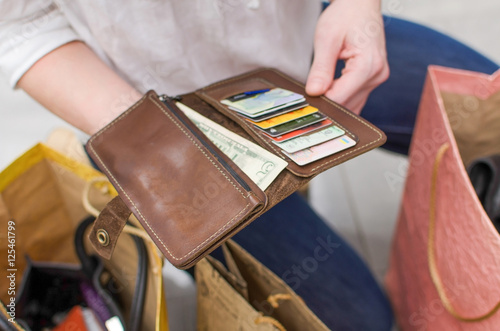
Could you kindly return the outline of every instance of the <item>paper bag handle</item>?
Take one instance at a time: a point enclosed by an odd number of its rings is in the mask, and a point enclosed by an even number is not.
[[[273,325],[274,327],[280,331],[286,331],[286,330],[282,324],[280,322],[273,318],[269,316],[264,316],[261,314],[254,320],[255,324],[261,324],[265,323]]]
[[[462,315],[455,309],[447,295],[438,268],[436,260],[435,236],[436,218],[436,190],[438,177],[439,167],[446,152],[450,147],[449,143],[445,143],[438,149],[432,171],[430,193],[429,216],[428,243],[427,247],[428,263],[431,279],[445,308],[452,316],[461,321],[466,322],[477,322],[485,320],[494,315],[500,308],[500,301],[494,307],[484,314],[478,316],[470,317]]]
[[[119,236],[122,231],[129,234],[139,237],[147,242],[152,242],[150,236],[143,230],[130,225],[126,224],[131,214],[132,214],[128,208],[123,202],[119,196],[114,197],[105,207],[101,212],[89,202],[89,194],[91,186],[97,183],[101,182],[110,183],[106,177],[96,177],[87,182],[84,188],[82,199],[82,203],[86,211],[90,214],[96,217],[96,221],[93,226],[89,238],[91,243],[101,257],[109,260],[111,256]]]

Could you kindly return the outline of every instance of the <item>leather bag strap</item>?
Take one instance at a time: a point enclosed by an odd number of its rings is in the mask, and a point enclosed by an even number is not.
[[[106,259],[110,259],[115,248],[119,237],[131,213],[120,197],[117,196],[111,200],[100,213],[95,222],[89,235],[90,242],[99,255]]]

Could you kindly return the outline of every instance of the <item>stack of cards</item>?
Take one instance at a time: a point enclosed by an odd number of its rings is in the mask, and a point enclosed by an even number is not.
[[[334,125],[332,121],[325,116],[316,108],[308,105],[303,95],[280,88],[243,92],[220,101],[253,124],[265,135],[269,137],[288,157],[300,166],[305,165],[356,145],[356,141],[346,135],[345,131]]]

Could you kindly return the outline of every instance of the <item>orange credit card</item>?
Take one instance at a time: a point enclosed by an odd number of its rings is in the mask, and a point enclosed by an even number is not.
[[[306,107],[296,110],[274,117],[258,122],[252,121],[254,120],[246,119],[250,122],[263,129],[271,128],[278,125],[283,124],[302,117],[318,112],[317,108],[310,106],[306,106]]]

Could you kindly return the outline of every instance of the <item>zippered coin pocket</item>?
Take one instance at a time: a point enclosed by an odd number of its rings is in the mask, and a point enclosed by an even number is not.
[[[86,145],[88,153],[106,175],[117,190],[123,203],[136,216],[157,246],[172,264],[180,268],[188,268],[213,249],[225,238],[238,228],[242,227],[256,214],[266,206],[267,198],[263,191],[254,183],[226,156],[212,143],[203,134],[175,105],[173,101],[167,98],[160,99],[155,92],[150,91],[132,107],[91,138]],[[110,227],[101,229],[106,232],[111,242],[117,239],[120,233]]]

